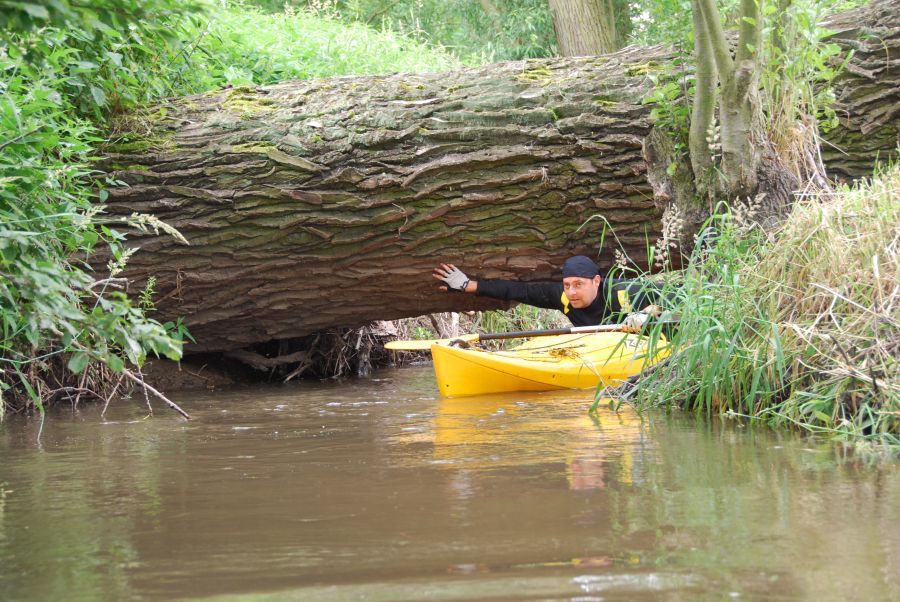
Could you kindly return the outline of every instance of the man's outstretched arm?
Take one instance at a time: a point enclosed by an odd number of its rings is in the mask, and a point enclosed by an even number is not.
[[[506,301],[516,301],[543,308],[562,310],[563,306],[561,299],[562,287],[561,283],[539,282],[522,282],[503,280],[485,280],[481,282],[469,279],[467,275],[452,264],[442,264],[432,272],[434,278],[445,284],[439,288],[444,291],[449,290],[470,293]]]

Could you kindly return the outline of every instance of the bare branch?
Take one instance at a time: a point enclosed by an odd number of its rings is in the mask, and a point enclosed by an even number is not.
[[[98,280],[90,284],[88,288],[92,289],[98,286],[107,286],[122,290],[124,289],[127,290],[128,280],[127,278],[107,278]]]
[[[285,364],[303,362],[309,359],[306,351],[300,351],[286,355],[269,358],[258,353],[243,349],[228,351],[225,356],[236,360],[248,365],[257,370],[267,370]]]
[[[111,401],[115,395],[118,389],[125,377],[123,374],[117,381],[110,394],[106,397],[104,406],[101,412],[101,417],[105,417],[105,414]]]
[[[133,381],[166,403],[171,408],[181,414],[185,418],[189,420],[191,419],[190,415],[160,392],[148,384],[142,379],[125,369],[123,373],[126,377]]]

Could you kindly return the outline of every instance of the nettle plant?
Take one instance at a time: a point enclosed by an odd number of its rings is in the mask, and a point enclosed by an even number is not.
[[[168,89],[157,48],[175,35],[166,22],[185,6],[174,2],[101,1],[82,8],[60,1],[43,4],[3,2],[0,43],[0,295],[0,417],[8,403],[33,406],[42,411],[44,402],[73,391],[99,394],[112,381],[111,374],[130,374],[129,367],[139,368],[150,354],[179,360],[186,331],[181,323],[161,324],[132,303],[116,273],[129,255],[123,232],[132,226],[161,227],[134,219],[110,221],[102,215],[103,187],[117,182],[103,182],[89,167],[94,147],[103,141],[100,120]],[[115,264],[98,273],[88,261],[100,245],[108,247]]]

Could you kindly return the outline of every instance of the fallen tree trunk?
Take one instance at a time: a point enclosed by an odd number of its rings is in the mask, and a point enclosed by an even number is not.
[[[166,235],[150,233],[129,237],[142,250],[131,258],[126,275],[140,288],[153,275],[160,318],[184,317],[198,343],[192,350],[229,350],[260,342],[302,336],[336,326],[355,327],[369,322],[444,311],[498,307],[489,300],[437,292],[429,270],[439,262],[453,262],[480,278],[554,279],[565,256],[584,252],[609,267],[616,247],[640,264],[659,235],[662,207],[681,200],[666,177],[668,166],[648,148],[653,126],[645,99],[654,86],[651,75],[669,72],[670,50],[632,47],[606,56],[505,63],[445,74],[349,77],[227,89],[173,101],[124,120],[125,137],[110,149],[104,167],[131,186],[111,189],[106,211],[116,217],[148,212],[178,229],[191,243],[184,247]],[[864,78],[879,90],[878,106],[897,101],[896,79],[879,88],[887,73],[865,65],[863,75],[848,69],[843,78]],[[846,175],[864,171],[851,138],[836,139],[853,159],[852,170],[843,154],[832,159]],[[896,0],[863,15],[896,33]],[[892,123],[868,122],[879,134],[886,153]],[[842,31],[854,31],[862,17],[855,17]],[[872,107],[852,101],[849,110]],[[848,33],[841,43],[860,43]]]
[[[132,237],[142,250],[131,258],[127,275],[140,283],[155,274],[158,309],[165,318],[183,315],[203,350],[230,349],[261,341],[300,336],[335,326],[359,326],[376,319],[393,319],[447,310],[499,307],[488,300],[439,293],[429,271],[440,261],[453,262],[480,277],[554,278],[565,256],[574,253],[598,254],[601,222],[577,229],[595,215],[607,219],[627,252],[640,259],[659,234],[660,215],[645,173],[642,144],[651,127],[648,107],[640,103],[648,88],[646,70],[661,67],[665,52],[634,49],[610,57],[504,64],[446,74],[345,78],[287,83],[263,88],[234,88],[168,103],[164,115],[149,113],[149,134],[112,147],[108,166],[131,187],[110,190],[108,214],[150,213],[177,228],[192,244],[183,247],[164,234]]]
[[[833,83],[837,125],[823,134],[822,155],[830,177],[841,180],[851,180],[871,176],[877,161],[887,163],[896,158],[900,136],[900,28],[900,2],[893,0],[888,2],[876,2],[869,7],[837,15],[824,24],[835,33],[828,40],[840,45],[846,52],[852,52],[852,56]]]

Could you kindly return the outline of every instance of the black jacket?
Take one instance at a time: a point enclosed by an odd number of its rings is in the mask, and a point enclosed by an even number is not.
[[[613,279],[603,279],[597,297],[589,306],[581,309],[571,307],[564,293],[563,283],[559,282],[522,282],[502,280],[478,280],[476,295],[511,301],[516,301],[537,307],[560,310],[567,316],[574,326],[590,326],[606,323],[618,323],[629,313],[642,309],[648,305],[660,303],[659,288],[644,281]]]

